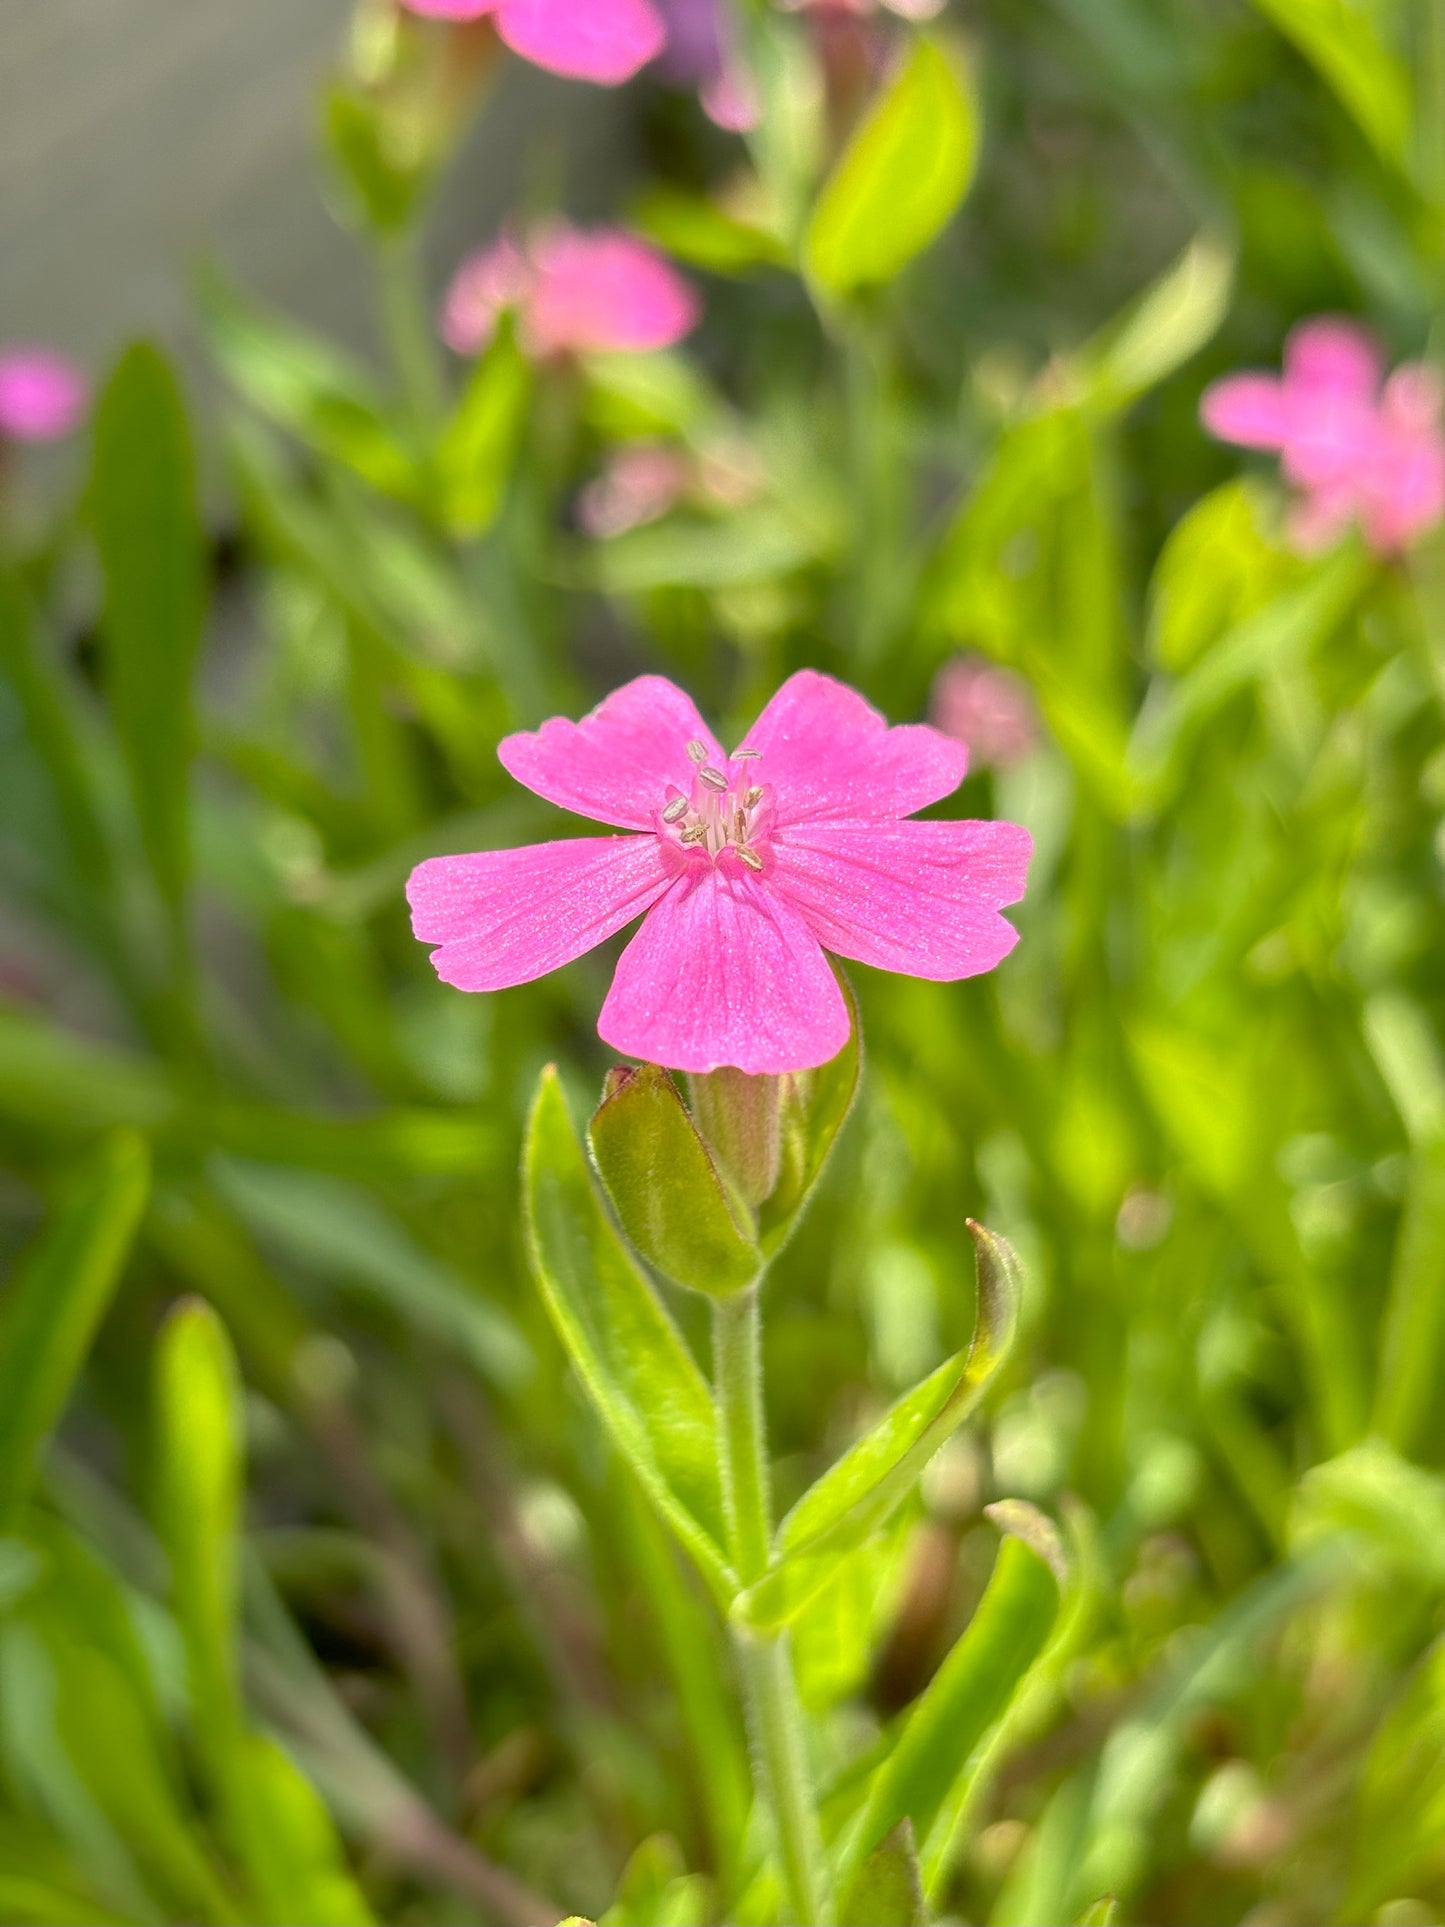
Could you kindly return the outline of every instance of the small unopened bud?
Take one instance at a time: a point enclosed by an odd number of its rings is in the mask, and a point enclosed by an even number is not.
[[[755,1207],[768,1199],[778,1184],[781,1162],[781,1110],[783,1079],[772,1075],[754,1075],[726,1067],[690,1078],[693,1111],[697,1126],[716,1158],[747,1203]]]

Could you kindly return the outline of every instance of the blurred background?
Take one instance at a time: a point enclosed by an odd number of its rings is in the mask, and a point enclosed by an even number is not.
[[[826,1835],[833,1840],[974,1614],[999,1546],[985,1504],[1022,1497],[1060,1523],[1073,1572],[1049,1646],[968,1758],[938,1754],[928,1919],[1422,1927],[1445,1918],[1445,1423],[1445,992],[1445,566],[1436,512],[1401,543],[1345,525],[1306,545],[1276,460],[1208,437],[1200,396],[1230,371],[1279,368],[1291,328],[1319,313],[1352,317],[1386,369],[1435,354],[1445,262],[1445,18],[1436,0],[959,0],[942,7],[668,5],[669,51],[617,87],[541,70],[482,21],[421,19],[386,0],[12,0],[0,13],[0,352],[57,351],[82,383],[44,431],[0,429],[0,1917],[18,1922],[777,1922],[723,1628],[583,1398],[527,1268],[517,1194],[524,1120],[542,1066],[555,1061],[580,1122],[611,1062],[594,1026],[618,946],[495,998],[447,990],[409,932],[403,886],[422,858],[569,833],[496,764],[496,742],[652,669],[684,684],[729,741],[799,666],[841,676],[898,722],[931,718],[970,744],[971,776],[942,813],[1021,820],[1037,842],[1018,950],[994,976],[948,986],[853,970],[867,1055],[863,1089],[814,1207],[768,1283],[765,1372],[782,1511],[905,1390],[967,1344],[975,1311],[969,1216],[1013,1240],[1027,1274],[1021,1337],[983,1407],[793,1634]],[[697,293],[698,327],[656,350],[590,336],[548,356],[505,321],[456,354],[438,336],[439,304],[467,254],[558,214],[642,236]],[[718,113],[718,47],[752,89],[753,114]],[[681,1293],[667,1302],[705,1364],[707,1321]]]

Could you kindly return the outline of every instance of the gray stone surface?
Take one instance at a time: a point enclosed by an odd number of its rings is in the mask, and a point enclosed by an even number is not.
[[[327,211],[315,153],[316,91],[347,30],[349,0],[0,0],[0,340],[48,339],[97,368],[123,337],[155,331],[192,355],[187,323],[188,275],[198,258],[218,256],[250,289],[361,346],[371,337],[371,296],[360,251]],[[511,60],[441,197],[429,240],[428,267],[434,287],[463,248],[489,234],[504,211],[533,194],[560,191],[583,214],[608,207],[626,170],[624,101],[618,95],[556,81]]]

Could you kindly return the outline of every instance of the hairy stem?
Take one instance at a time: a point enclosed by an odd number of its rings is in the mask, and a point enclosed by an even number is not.
[[[734,1637],[743,1687],[758,1791],[771,1810],[793,1915],[799,1927],[816,1927],[828,1917],[821,1838],[805,1751],[801,1717],[786,1633],[768,1637],[739,1630]],[[748,1292],[714,1303],[714,1365],[721,1459],[732,1556],[745,1586],[760,1578],[768,1566],[772,1531],[770,1484],[762,1395],[759,1292],[756,1285]]]

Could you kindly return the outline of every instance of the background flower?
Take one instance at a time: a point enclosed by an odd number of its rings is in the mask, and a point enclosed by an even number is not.
[[[499,36],[514,52],[551,72],[613,86],[630,78],[659,53],[665,42],[665,24],[650,0],[401,0],[411,13],[456,21],[493,16]]]
[[[75,362],[45,347],[15,347],[0,350],[0,437],[29,443],[56,440],[72,432],[83,419],[88,403],[88,386],[84,375]]]
[[[476,353],[488,342],[504,309],[517,308],[522,347],[537,359],[584,352],[636,352],[669,347],[690,333],[701,313],[695,290],[660,253],[639,238],[617,229],[582,230],[559,221],[536,230],[522,246],[507,236],[467,258],[455,273],[444,306],[441,327],[444,339],[458,353]]]

